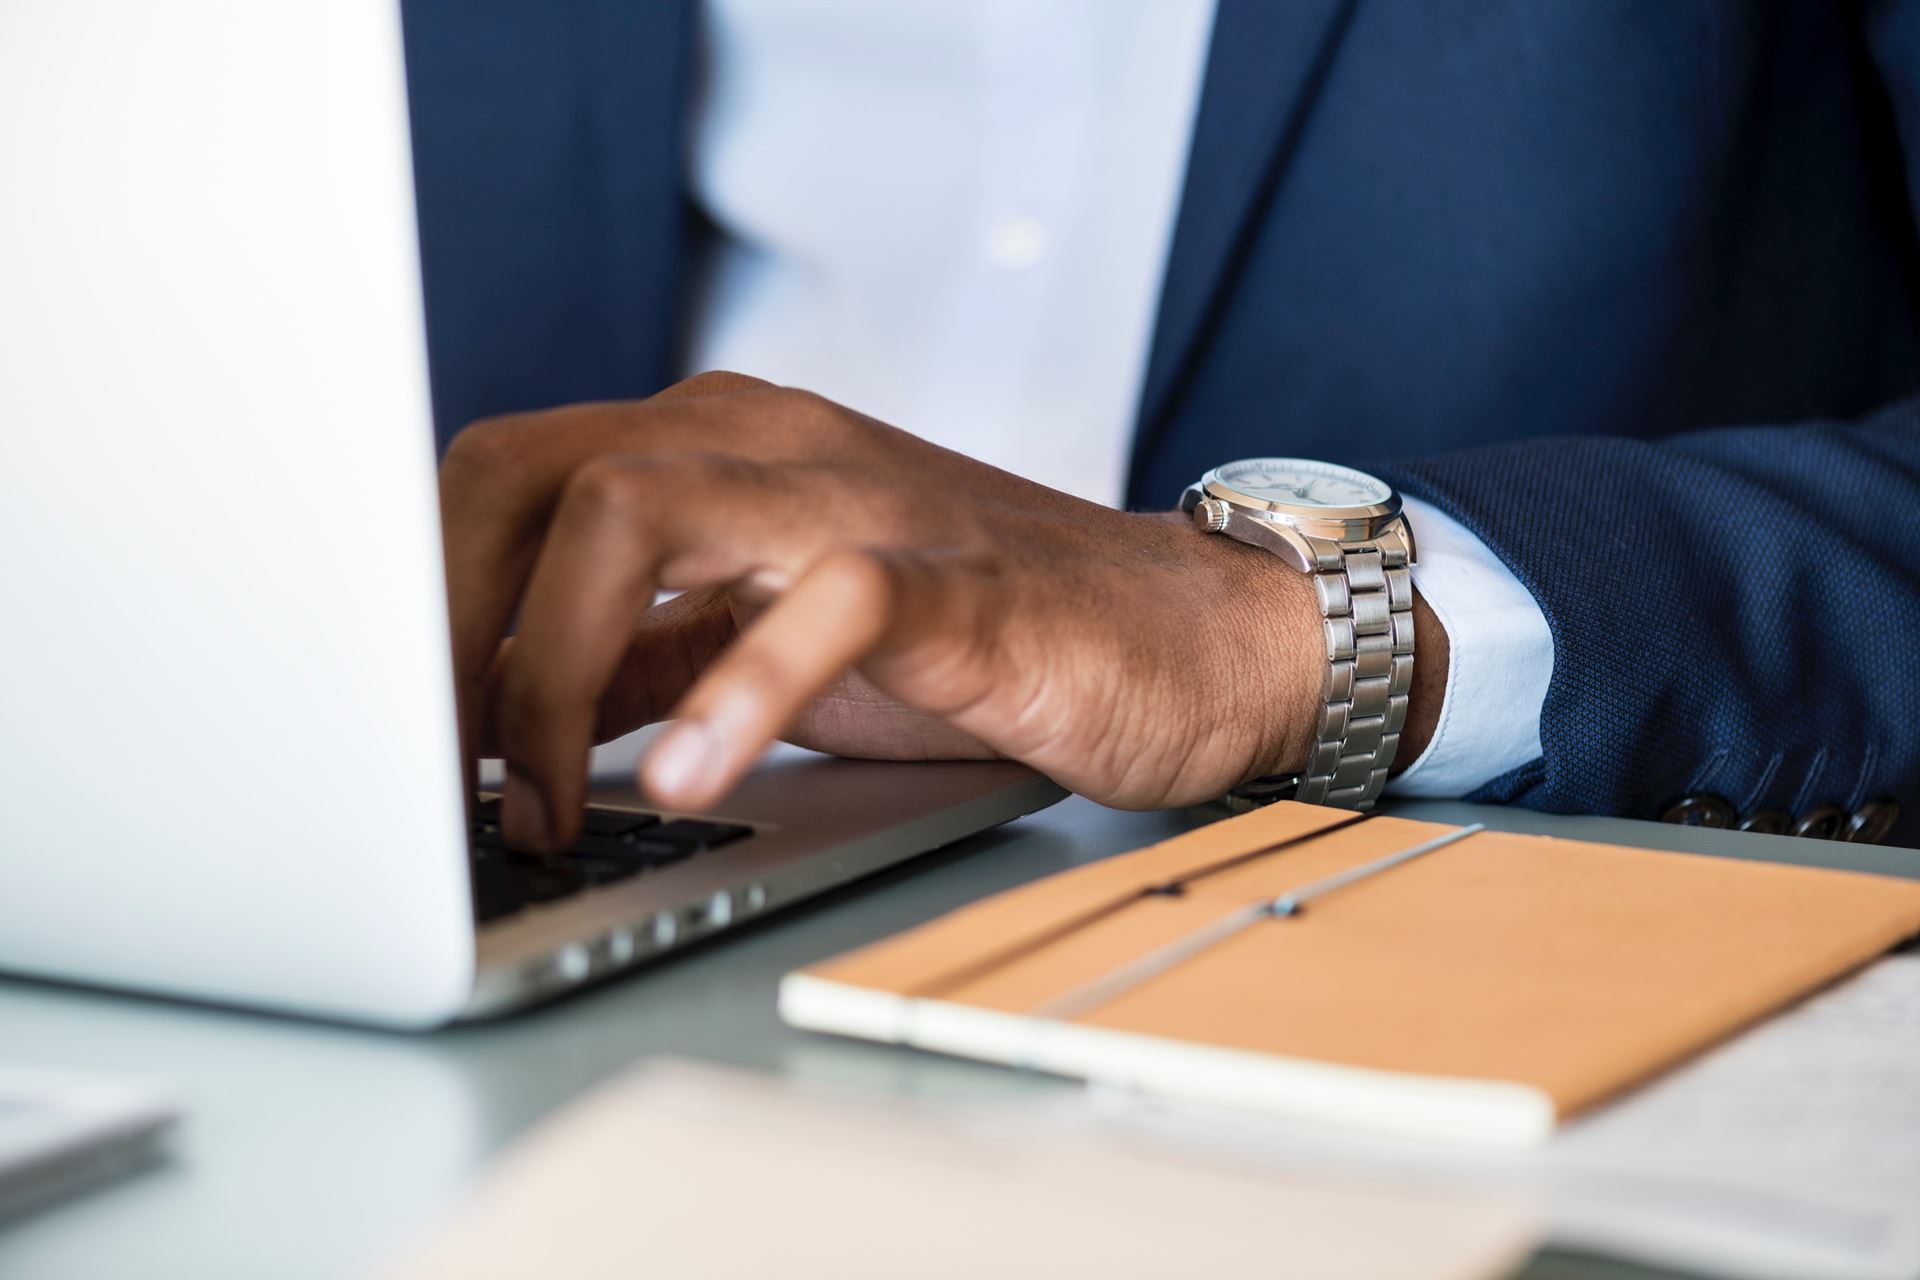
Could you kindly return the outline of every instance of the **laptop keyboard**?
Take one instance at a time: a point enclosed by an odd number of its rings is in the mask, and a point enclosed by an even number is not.
[[[714,848],[751,836],[752,826],[692,819],[664,820],[652,814],[594,807],[586,809],[582,837],[570,851],[551,855],[531,854],[507,849],[500,831],[498,798],[478,803],[471,841],[472,886],[477,920],[486,923],[680,862]]]

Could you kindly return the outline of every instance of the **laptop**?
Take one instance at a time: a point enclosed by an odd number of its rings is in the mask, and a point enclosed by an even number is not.
[[[410,1029],[495,1014],[574,989],[1055,801],[1060,789],[1014,763],[881,764],[778,751],[713,813],[661,812],[615,781],[598,787],[581,849],[557,858],[527,858],[504,847],[485,803],[471,831],[457,746],[399,19],[392,0],[152,5],[136,0],[28,0],[0,10],[0,557],[0,971]]]

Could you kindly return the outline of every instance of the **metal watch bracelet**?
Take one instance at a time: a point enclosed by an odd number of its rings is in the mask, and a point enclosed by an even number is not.
[[[1323,616],[1328,663],[1314,746],[1304,772],[1260,777],[1231,790],[1225,799],[1230,808],[1243,811],[1282,799],[1364,810],[1371,807],[1385,785],[1408,709],[1414,651],[1413,591],[1406,547],[1391,543],[1347,549],[1331,543],[1322,552],[1312,580]]]

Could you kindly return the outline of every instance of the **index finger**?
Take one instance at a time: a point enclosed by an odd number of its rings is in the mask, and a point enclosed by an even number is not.
[[[715,438],[716,415],[724,415],[743,424],[731,434],[751,436],[753,415],[731,414],[718,402],[732,395],[765,392],[771,384],[737,374],[710,374],[683,382],[644,402],[580,405],[541,413],[489,419],[473,424],[455,437],[440,470],[441,521],[455,675],[464,754],[470,759],[477,732],[477,694],[532,572],[544,529],[569,478],[586,460],[614,449],[676,448],[695,440],[710,446]]]
[[[576,835],[584,793],[587,755],[609,685],[659,584],[692,587],[762,576],[784,579],[809,562],[828,533],[818,522],[815,492],[799,478],[722,455],[686,454],[673,456],[606,455],[576,472],[547,533],[524,598],[519,636],[503,660],[493,709],[509,777],[502,821],[512,844],[541,849],[564,847]],[[734,507],[715,499],[727,491],[746,499]]]

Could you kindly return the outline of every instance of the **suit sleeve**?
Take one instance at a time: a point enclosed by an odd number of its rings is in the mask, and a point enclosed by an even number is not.
[[[1683,796],[1717,795],[1737,818],[1768,810],[1798,816],[1829,803],[1853,814],[1870,802],[1892,800],[1904,813],[1890,839],[1912,839],[1920,809],[1920,404],[1917,397],[1858,422],[1715,429],[1650,441],[1619,438],[1548,438],[1472,450],[1384,469],[1406,492],[1440,507],[1481,538],[1535,596],[1553,636],[1554,666],[1541,713],[1542,756],[1491,781],[1474,796],[1544,809],[1655,817]]]
[[[1453,515],[1500,557],[1535,596],[1553,636],[1553,668],[1540,718],[1542,756],[1489,782],[1475,795],[1548,809],[1656,817],[1685,796],[1718,796],[1739,820],[1766,811],[1800,817],[1825,804],[1856,814],[1866,803],[1893,801],[1902,815],[1887,839],[1920,845],[1920,397],[1896,403],[1861,421],[1712,429],[1658,440],[1579,438],[1515,443],[1390,468],[1388,478]],[[1859,12],[1904,159],[1909,209],[1920,208],[1920,0],[1865,0]]]

